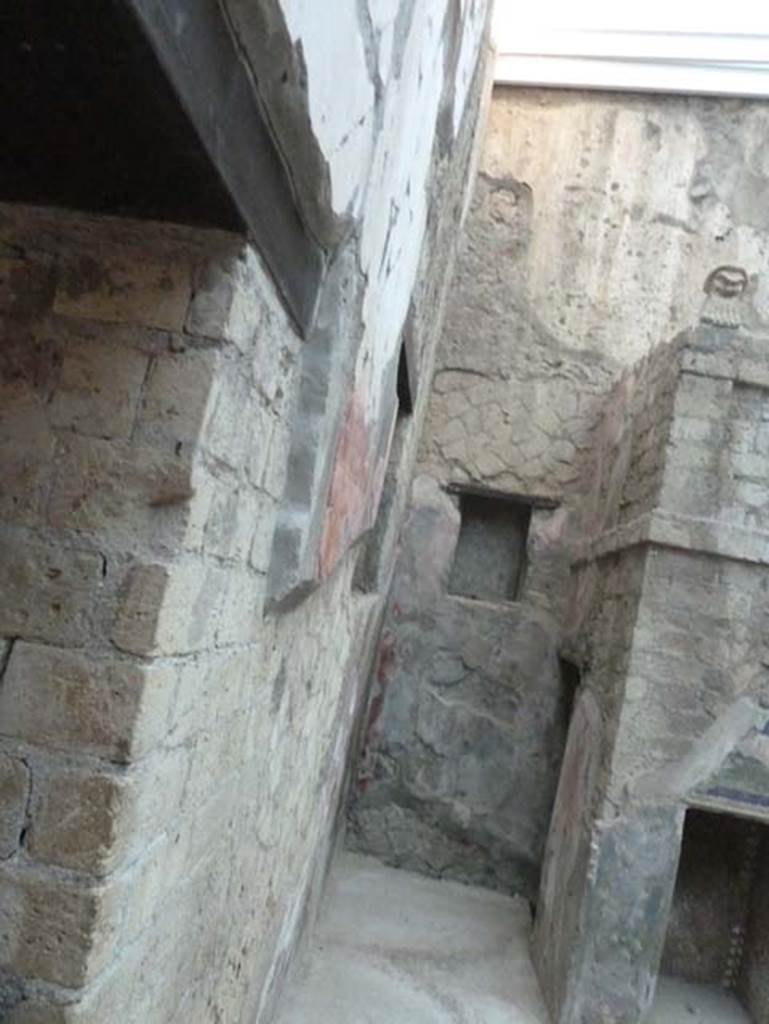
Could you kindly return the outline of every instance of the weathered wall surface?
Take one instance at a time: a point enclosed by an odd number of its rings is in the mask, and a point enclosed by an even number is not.
[[[393,560],[386,555],[364,591],[352,583],[362,545],[352,546],[377,509],[396,411],[395,369],[407,312],[415,379],[429,370],[462,209],[486,62],[479,44],[486,4],[430,4],[430,30],[403,10],[391,71],[377,94],[390,120],[374,123],[371,145],[415,206],[383,232],[371,224],[379,184],[367,159],[345,241],[331,255],[315,328],[302,340],[287,315],[254,247],[226,234],[7,206],[0,214],[0,464],[0,542],[5,584],[0,599],[0,744],[4,808],[0,820],[0,1016],[13,1024],[72,1024],[266,1021],[322,881],[331,846],[371,648]],[[393,538],[427,395],[424,387],[398,450],[384,533]],[[271,584],[286,550],[287,525],[312,542],[298,548],[309,572],[286,574],[293,600],[275,609],[284,592]],[[438,94],[418,107],[419,176],[411,178],[411,138],[395,114],[424,81]],[[337,502],[331,480],[354,473],[355,495]],[[321,541],[335,522],[333,555],[320,564]],[[317,117],[339,113],[327,96]],[[355,94],[337,89],[335,103],[345,105]],[[369,232],[368,266],[358,242]]]
[[[562,700],[552,614],[526,597],[516,605],[476,601],[446,593],[460,519],[454,503],[430,476],[420,475],[415,482],[379,653],[367,734],[347,841],[407,869],[535,894],[538,864],[565,732],[566,710]],[[549,512],[532,531],[544,554],[529,580],[533,590],[547,583],[547,549],[557,545],[557,538],[547,537]]]
[[[767,487],[764,430],[767,380],[766,335],[704,324],[654,353],[616,386],[615,402],[607,407],[606,435],[625,440],[617,446],[604,515],[579,558],[580,586],[575,604],[589,613],[583,620],[585,673],[551,826],[535,936],[535,960],[554,1021],[591,1022],[597,1015],[630,1022],[641,1020],[651,999],[672,905],[663,969],[732,986],[740,979],[742,948],[722,940],[735,929],[722,923],[723,905],[732,907],[731,921],[744,921],[752,878],[742,830],[730,834],[743,860],[739,876],[719,860],[718,842],[694,841],[695,861],[686,851],[677,894],[674,889],[685,807],[692,806],[765,820],[768,784],[766,772],[766,547],[762,519]],[[686,891],[692,883],[714,890],[701,900]],[[706,944],[699,942],[705,918],[714,934]],[[746,970],[761,957],[747,946]],[[729,828],[705,821],[705,833]],[[762,1006],[759,984],[752,1013]],[[696,904],[698,924],[686,915]]]
[[[317,323],[311,333],[316,357],[304,367],[302,414],[294,426],[285,504],[281,511],[270,583],[271,598],[286,603],[328,575],[351,543],[374,524],[395,416],[395,379],[400,343],[419,269],[433,183],[435,149],[448,153],[454,144],[475,73],[489,5],[485,0],[378,3],[341,0],[330,19],[326,8],[304,2],[250,4],[229,0],[227,7],[246,54],[257,53],[256,82],[277,77],[263,95],[285,146],[284,153],[298,196],[330,256],[330,274],[319,298]],[[296,92],[297,104],[289,109],[281,85]],[[339,89],[338,68],[344,65],[346,88]],[[301,112],[305,131],[298,131],[296,119]],[[319,213],[319,197],[327,203]]]
[[[582,575],[579,599],[574,607],[570,565],[581,553],[581,540],[638,517],[656,496],[663,468],[662,443],[671,413],[672,347],[667,345],[613,389],[625,369],[696,321],[703,302],[703,280],[716,265],[736,262],[752,275],[754,319],[766,314],[766,282],[757,278],[769,251],[769,230],[762,199],[769,187],[765,150],[766,106],[748,101],[499,88],[494,92],[486,141],[451,295],[419,457],[420,485],[415,489],[382,641],[366,754],[350,817],[351,845],[404,865],[533,894],[556,782],[571,688],[559,669],[558,653],[583,659],[571,640],[594,581]],[[457,498],[438,489],[447,485],[472,486],[534,501],[524,582],[515,602],[473,602],[449,594],[450,569],[459,525]],[[425,539],[432,528],[443,538],[437,548]],[[699,495],[682,476],[679,487]]]
[[[766,141],[769,111],[762,101],[715,98],[660,96],[498,88],[495,97],[483,168],[493,179],[510,177],[531,187],[533,205],[532,238],[527,258],[529,300],[547,330],[564,346],[592,349],[629,365],[651,349],[697,321],[705,275],[718,264],[735,263],[755,272],[766,264],[769,241],[766,200],[769,189],[769,152]],[[769,298],[769,284],[760,281],[756,307],[765,312]]]

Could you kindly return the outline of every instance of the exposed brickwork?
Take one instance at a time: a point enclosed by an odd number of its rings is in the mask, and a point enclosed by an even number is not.
[[[3,263],[0,428],[3,590],[0,600],[2,647],[0,694],[0,872],[3,969],[17,980],[3,988],[3,1018],[21,1022],[177,1021],[208,1006],[223,1020],[235,1020],[273,972],[275,953],[295,940],[293,922],[324,852],[339,795],[352,710],[346,668],[356,627],[348,599],[351,562],[324,594],[283,620],[263,620],[265,578],[277,505],[281,495],[300,344],[252,250],[222,235],[5,207],[1,240],[20,255]]]

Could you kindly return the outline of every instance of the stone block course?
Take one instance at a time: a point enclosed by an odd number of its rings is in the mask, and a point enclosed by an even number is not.
[[[141,406],[136,426],[135,437],[149,442],[172,446],[197,441],[210,412],[210,405],[215,386],[215,377],[220,360],[219,353],[211,350],[188,350],[183,352],[159,355],[153,359],[142,392]]]
[[[189,768],[188,751],[181,747],[169,751],[161,750],[145,759],[136,767],[121,770],[99,765],[73,765],[62,759],[42,760],[31,758],[33,781],[29,812],[29,829],[24,851],[37,863],[53,865],[96,877],[110,875],[122,868],[152,843],[178,811]]]
[[[191,482],[191,467],[186,453],[177,454],[171,446],[164,450],[130,442],[74,437],[60,443],[57,452],[57,471],[50,498],[48,521],[55,529],[68,529],[96,538],[109,536],[110,546],[129,551],[138,547],[162,551],[177,546],[184,536],[193,490]]]
[[[36,863],[53,865],[91,874],[102,875],[109,871],[116,855],[117,838],[121,820],[125,815],[126,792],[123,780],[113,773],[96,772],[59,765],[54,761],[45,769],[41,766],[34,771],[34,784],[29,810],[29,825],[24,850]]]
[[[252,248],[240,245],[230,245],[228,252],[219,253],[201,262],[194,279],[194,289],[185,324],[186,333],[233,343],[244,354],[252,349],[255,337],[262,331],[265,313],[256,303],[264,301],[271,290],[258,256]],[[287,326],[285,315],[279,306],[273,305],[271,312],[284,322],[281,326]]]
[[[127,323],[149,327],[180,331],[183,327],[191,294],[191,268],[182,260],[169,257],[161,262],[152,251],[119,247],[107,247],[66,261],[53,304],[54,312],[64,316],[110,322]]]
[[[216,489],[213,496],[203,536],[204,551],[220,558],[241,563],[248,557],[254,535],[259,526],[264,530],[269,524],[264,522],[264,509],[272,506],[272,500],[254,491],[248,484],[228,487],[223,480]]]
[[[89,343],[70,343],[62,347],[60,368],[48,415],[51,426],[74,431],[82,435],[106,438],[128,438],[132,432],[139,398],[148,366],[148,356],[130,347],[116,347],[97,342]]]
[[[92,636],[97,604],[103,581],[103,559],[97,553],[64,547],[59,544],[41,544],[31,540],[27,536],[6,530],[0,536],[0,562],[3,566],[3,586],[0,592],[0,634],[61,645],[84,646]]]
[[[202,435],[202,443],[206,450],[225,465],[235,470],[241,470],[245,463],[250,439],[249,422],[255,396],[253,385],[240,365],[230,363],[223,366],[218,379],[211,412]]]
[[[122,650],[141,655],[174,655],[200,651],[213,644],[223,595],[227,586],[227,574],[225,569],[195,561],[170,565],[152,564],[134,566],[130,574],[127,587],[119,606],[112,636],[114,643]]]
[[[151,666],[44,645],[16,641],[0,686],[0,735],[30,744],[39,744],[52,750],[84,753],[115,762],[127,762],[140,757],[155,746],[168,731],[178,675],[172,666]]]
[[[72,988],[83,986],[103,968],[112,955],[116,925],[116,915],[102,891],[89,888],[76,881],[48,875],[31,868],[6,864],[0,866],[0,960],[6,968],[19,976]]]

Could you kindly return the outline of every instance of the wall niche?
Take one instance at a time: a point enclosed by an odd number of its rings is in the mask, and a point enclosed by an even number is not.
[[[452,488],[458,497],[461,520],[458,540],[450,574],[448,590],[450,595],[493,602],[506,602],[518,600],[526,573],[526,550],[531,518],[532,505],[524,499],[491,492],[476,490]]]

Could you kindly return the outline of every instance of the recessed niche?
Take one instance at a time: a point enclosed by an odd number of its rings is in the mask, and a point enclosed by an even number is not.
[[[457,596],[494,602],[514,601],[518,598],[525,573],[527,540],[531,516],[531,505],[523,501],[502,496],[465,491],[459,491],[459,502],[461,519],[459,536],[449,580],[449,593]]]
[[[686,814],[676,885],[661,965],[660,996],[671,990],[671,978],[680,987],[687,985],[688,999],[696,1006],[699,998],[720,999],[719,1021],[748,1021],[763,1024],[769,1019],[769,867],[769,830],[765,824],[733,815],[690,810]]]
[[[581,669],[575,662],[563,657],[559,657],[559,671],[561,687],[561,703],[563,715],[564,726],[567,731],[572,717],[578,690],[581,684]]]
[[[396,498],[404,483],[408,452],[408,439],[413,428],[414,393],[406,343],[402,341],[400,349],[396,380],[397,411],[386,472],[375,523],[357,562],[353,583],[354,588],[365,593],[376,593],[383,585],[383,558],[391,549],[388,539],[394,544],[395,538],[394,531],[397,525],[393,520],[397,507]]]

